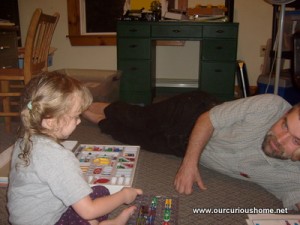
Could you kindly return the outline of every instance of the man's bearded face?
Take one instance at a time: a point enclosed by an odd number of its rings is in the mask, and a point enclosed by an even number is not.
[[[262,144],[262,149],[267,156],[278,159],[287,160],[285,159],[289,159],[292,157],[287,155],[283,146],[278,142],[276,136],[271,132],[273,131],[269,131],[266,135]]]

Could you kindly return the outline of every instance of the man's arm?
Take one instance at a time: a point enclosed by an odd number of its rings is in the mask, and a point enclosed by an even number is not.
[[[212,134],[214,130],[209,115],[209,111],[200,115],[197,120],[192,131],[190,136],[188,145],[187,150],[181,165],[176,175],[174,183],[176,189],[179,193],[190,194],[192,193],[192,189],[193,183],[197,183],[197,184],[200,189],[205,190],[206,188],[202,180],[198,167],[199,162],[201,154],[204,148],[210,139]]]
[[[298,210],[299,212],[300,210],[300,203],[297,203],[296,206]]]

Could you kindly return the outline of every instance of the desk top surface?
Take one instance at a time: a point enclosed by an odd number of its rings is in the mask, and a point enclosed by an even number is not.
[[[163,20],[155,22],[153,21],[118,21],[119,25],[121,23],[127,24],[142,25],[183,25],[203,26],[226,26],[238,26],[239,24],[240,23],[230,22],[219,22],[211,21],[207,22],[201,21],[202,22],[191,20],[183,20],[179,21],[171,20]]]

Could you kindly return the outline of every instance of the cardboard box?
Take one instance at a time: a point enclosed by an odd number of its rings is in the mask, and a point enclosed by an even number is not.
[[[58,70],[57,71],[63,74],[65,74],[83,82],[89,89],[93,95],[94,101],[109,102],[113,102],[119,100],[119,93],[120,81],[122,72],[118,70],[110,70],[88,69],[80,69],[67,68]]]
[[[205,16],[212,15],[224,15],[227,9],[226,8],[210,7],[196,7],[194,8],[189,8],[187,9],[187,13],[189,16],[198,15],[207,15]]]

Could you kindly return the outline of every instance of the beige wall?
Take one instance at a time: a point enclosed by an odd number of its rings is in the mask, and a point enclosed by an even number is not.
[[[73,47],[66,36],[68,32],[67,17],[67,7],[66,0],[19,0],[19,10],[23,44],[32,13],[36,7],[42,8],[44,12],[51,14],[56,11],[60,13],[61,17],[54,35],[52,45],[58,49],[54,57],[54,64],[50,69],[71,68],[113,69],[117,68],[116,55],[116,46],[105,46]],[[260,46],[266,44],[267,39],[271,37],[272,6],[262,0],[235,0],[235,4],[234,21],[240,23],[238,49],[238,58],[246,62],[248,73],[251,85],[256,85],[257,78],[261,71],[261,66],[263,62],[263,57],[260,57]],[[158,47],[157,52],[157,78],[180,78],[184,76],[186,78],[196,78],[198,69],[198,54],[201,47],[198,42],[186,42],[185,46],[179,47]],[[191,4],[205,4],[209,3],[218,4],[219,0],[202,1],[190,0]]]

